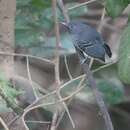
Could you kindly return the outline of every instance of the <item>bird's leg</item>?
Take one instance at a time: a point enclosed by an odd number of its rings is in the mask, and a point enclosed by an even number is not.
[[[76,46],[75,47],[76,51],[78,55],[80,62],[81,65],[85,63],[86,59],[86,57],[84,55],[83,51],[81,50]]]
[[[84,57],[82,61],[81,60],[81,65],[85,63],[87,63],[90,67],[91,65],[90,66],[91,62],[91,57],[89,56],[84,52],[83,51],[83,55]]]
[[[87,57],[80,59],[80,62],[82,66],[86,61],[87,63],[88,55]]]
[[[75,47],[75,48],[80,60],[80,64],[83,65],[85,62],[89,65],[91,57],[86,54],[86,53],[76,46]]]
[[[90,60],[89,65],[90,70],[91,69],[94,59],[94,58],[91,57]]]

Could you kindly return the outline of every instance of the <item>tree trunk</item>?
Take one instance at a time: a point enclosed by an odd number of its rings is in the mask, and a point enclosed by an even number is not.
[[[16,0],[0,0],[0,51],[5,52],[11,53],[14,52],[14,36],[15,20],[16,4]],[[3,75],[7,78],[10,78],[13,73],[13,58],[12,56],[8,56],[0,55],[0,73],[5,74]]]

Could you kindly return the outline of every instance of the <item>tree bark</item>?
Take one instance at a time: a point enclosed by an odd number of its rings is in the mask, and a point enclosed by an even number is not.
[[[14,40],[15,42],[14,37],[15,20],[16,4],[16,0],[0,0],[0,51],[9,52],[14,52]],[[7,78],[10,78],[13,73],[13,63],[14,65],[13,57],[11,56],[6,56],[0,55],[0,73],[5,74],[3,75]]]

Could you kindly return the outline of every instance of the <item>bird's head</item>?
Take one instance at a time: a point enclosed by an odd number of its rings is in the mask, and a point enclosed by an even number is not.
[[[76,33],[80,32],[80,29],[81,31],[83,27],[84,29],[84,24],[82,22],[76,21],[72,21],[68,23],[64,22],[61,22],[61,24],[65,26],[68,30],[70,33]]]

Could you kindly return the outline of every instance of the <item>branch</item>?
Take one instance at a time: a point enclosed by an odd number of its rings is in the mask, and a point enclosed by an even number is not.
[[[62,96],[60,94],[60,83],[61,85],[60,81],[60,77],[59,66],[59,55],[60,39],[59,26],[58,22],[57,13],[57,9],[56,0],[52,0],[53,13],[55,14],[53,14],[54,18],[55,27],[56,43],[56,54],[55,69],[55,78],[57,89],[57,94],[59,99],[62,100]],[[56,125],[57,121],[55,120],[57,120],[58,116],[58,112],[59,114],[62,109],[58,109],[60,110],[56,110],[56,114],[55,112],[53,117],[51,130],[52,130],[56,129]],[[74,129],[75,125],[73,121],[73,119],[72,119],[67,106],[65,102],[62,102],[63,106],[65,109],[67,113]],[[62,7],[64,10],[63,12],[65,12],[65,8],[64,8],[62,0],[59,1],[59,2]],[[65,13],[67,21],[69,22],[69,18],[66,14],[68,13]],[[55,122],[55,126],[53,126],[54,124]],[[56,117],[57,114],[57,118]]]
[[[33,91],[35,98],[38,99],[38,97],[35,89],[33,84],[32,79],[31,72],[30,72],[29,59],[27,55],[26,59],[26,63],[27,71],[28,78]]]
[[[2,118],[0,116],[0,122],[4,128],[5,130],[9,130],[8,126],[6,124]]]
[[[70,21],[70,19],[67,13],[67,11],[65,7],[64,8],[63,0],[57,0],[59,8],[63,14],[66,22],[67,23],[71,22]]]
[[[59,28],[57,14],[57,5],[56,0],[52,0],[52,6],[54,21],[55,25],[55,29],[56,41],[56,51],[55,66],[55,76],[56,90],[58,96],[59,94],[58,93],[58,89],[60,85],[60,79],[59,64],[59,49],[58,51],[60,44],[60,39]],[[51,125],[50,130],[56,130],[56,124],[58,117],[59,113],[58,106],[57,109],[54,113],[52,118],[52,122]]]
[[[98,26],[98,31],[101,32],[104,24],[105,18],[104,20],[105,16],[105,8],[104,6],[102,13],[100,22]]]
[[[23,57],[27,57],[39,60],[45,62],[46,62],[51,65],[52,64],[53,66],[53,62],[49,60],[44,58],[31,55],[27,54],[17,53],[12,53],[8,52],[0,51],[0,55],[9,56],[14,56]]]
[[[80,4],[78,4],[72,7],[68,8],[68,10],[72,10],[76,8],[80,8],[78,7],[84,6],[93,2],[98,1],[96,0],[91,0]]]
[[[52,105],[56,105],[65,101],[66,101],[70,99],[82,90],[85,86],[86,85],[83,85],[81,86],[74,91],[74,92],[67,96],[59,100],[51,102],[43,103],[39,104],[33,103],[35,104],[31,105],[25,109],[23,114],[22,117],[23,122],[24,122],[24,118],[27,113],[31,111],[40,107],[43,107]],[[54,91],[50,93],[49,94],[42,97],[42,99],[43,99],[53,94],[54,93],[56,92]]]
[[[53,105],[57,105],[61,103],[66,101],[74,96],[82,90],[85,86],[84,84],[83,86],[82,86],[79,88],[78,88],[72,93],[68,96],[61,99],[60,100],[51,102],[43,103],[37,105],[38,101],[40,101],[45,98],[57,92],[56,91],[55,89],[53,92],[51,92],[48,94],[42,97],[40,98],[42,99],[38,99],[37,101],[34,101],[34,103],[30,105],[25,109],[23,114],[21,118],[25,128],[27,129],[25,130],[29,130],[29,129],[26,124],[24,120],[26,114],[31,111],[40,107],[48,106]],[[54,122],[56,120],[56,117],[54,117],[55,115],[53,116],[53,120],[54,118],[55,120],[52,121]],[[53,125],[51,128],[53,128],[53,130],[54,130],[54,129]],[[64,87],[63,85],[62,88]],[[55,123],[54,125],[56,125]],[[57,114],[57,111],[56,112]]]
[[[56,130],[56,125],[58,117],[59,113],[58,115],[58,111],[57,109],[53,115],[52,122],[51,121],[51,126],[50,130]]]
[[[4,93],[1,88],[2,88],[0,85],[0,95],[5,101],[7,105],[7,107],[10,107],[13,111],[14,112],[19,115],[23,112],[23,109],[18,106],[15,102],[12,102],[8,96],[4,94]]]
[[[67,72],[68,75],[70,80],[74,79],[73,78],[70,72],[69,67],[67,62],[67,58],[66,55],[64,55],[64,59],[65,65]]]

